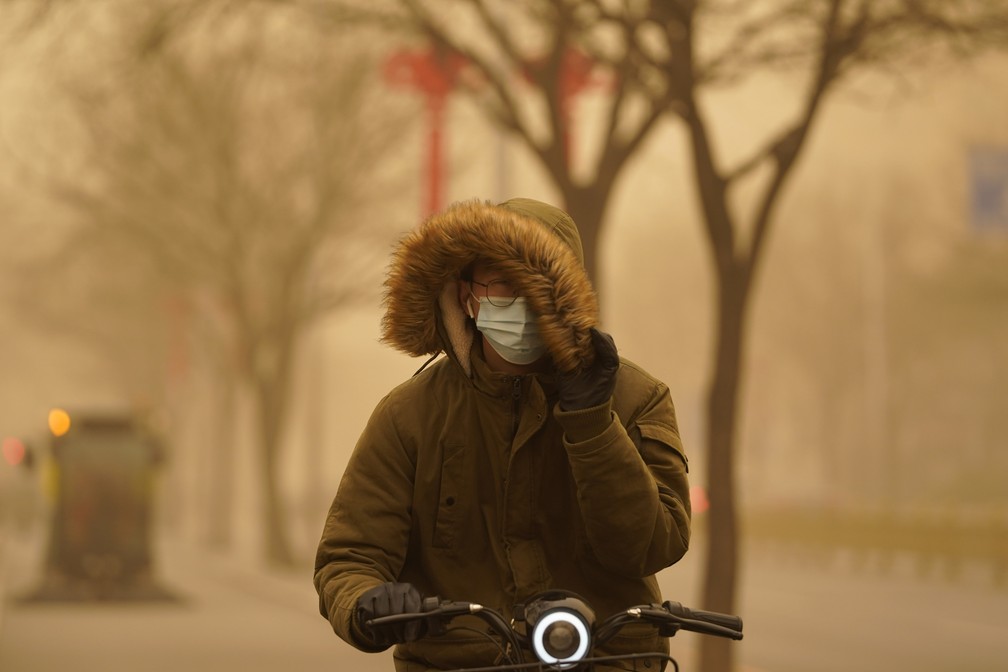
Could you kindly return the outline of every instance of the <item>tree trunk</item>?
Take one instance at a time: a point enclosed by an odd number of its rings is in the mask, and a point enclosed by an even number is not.
[[[708,496],[710,502],[707,559],[705,568],[703,605],[708,610],[734,614],[738,563],[738,531],[735,492],[734,460],[745,312],[748,295],[748,285],[742,271],[735,267],[736,273],[722,273],[719,279],[718,314],[715,372],[709,393],[707,415],[708,449]],[[700,669],[704,672],[728,672],[733,669],[733,650],[730,640],[714,637],[701,638]]]
[[[283,506],[278,485],[279,476],[278,465],[282,429],[287,407],[289,386],[291,341],[285,338],[276,346],[275,363],[269,360],[256,375],[256,391],[258,395],[260,466],[260,476],[263,496],[264,518],[264,550],[266,559],[270,564],[282,567],[293,566],[293,561]]]
[[[584,255],[585,268],[596,290],[600,290],[601,270],[599,241],[605,212],[611,191],[610,187],[596,185],[586,187],[569,186],[563,191],[564,209],[570,214],[577,226],[580,234]]]
[[[234,508],[234,481],[236,457],[235,432],[236,404],[236,384],[233,376],[228,373],[219,373],[214,397],[211,401],[217,408],[210,427],[210,484],[207,538],[207,543],[211,548],[220,549],[230,548],[233,536],[232,531]]]
[[[708,496],[710,502],[707,557],[705,566],[703,609],[734,614],[738,563],[734,473],[734,454],[745,317],[753,266],[746,255],[739,256],[733,221],[728,205],[727,184],[717,169],[704,121],[694,101],[685,119],[691,135],[696,182],[717,277],[717,314],[714,370],[708,397],[707,420]],[[700,666],[701,672],[728,672],[732,671],[734,650],[729,639],[705,636],[701,639]]]

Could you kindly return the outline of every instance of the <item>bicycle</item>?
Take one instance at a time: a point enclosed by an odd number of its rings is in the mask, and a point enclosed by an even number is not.
[[[500,652],[497,665],[457,669],[452,672],[502,672],[512,670],[564,670],[569,672],[592,671],[597,664],[633,661],[634,670],[638,660],[658,660],[664,668],[670,662],[674,671],[679,672],[678,662],[666,652],[637,653],[605,656],[594,656],[595,647],[606,642],[631,623],[647,623],[653,625],[661,636],[670,637],[683,630],[738,640],[742,639],[742,620],[738,616],[690,609],[674,601],[633,606],[596,623],[594,612],[584,599],[568,591],[548,591],[517,607],[510,624],[498,611],[480,604],[429,597],[424,599],[420,611],[379,617],[367,621],[364,625],[375,626],[421,620],[427,623],[426,637],[434,637],[448,632],[451,621],[462,616],[477,616],[489,626],[488,638],[496,644]],[[525,661],[527,651],[534,653],[536,660]]]

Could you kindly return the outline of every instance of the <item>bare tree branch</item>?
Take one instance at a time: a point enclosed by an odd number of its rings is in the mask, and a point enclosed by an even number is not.
[[[362,280],[377,288],[378,262],[362,269],[360,262],[382,255],[394,232],[360,215],[385,185],[375,173],[400,140],[404,117],[376,97],[365,66],[377,56],[369,46],[351,39],[333,40],[283,3],[210,2],[199,6],[186,0],[149,5],[123,22],[110,21],[108,51],[94,62],[73,62],[56,79],[72,113],[74,142],[45,147],[48,135],[39,134],[39,148],[29,153],[49,194],[74,214],[78,232],[69,239],[64,258],[95,259],[124,254],[158,278],[158,286],[180,297],[198,296],[193,309],[222,311],[229,327],[201,330],[230,340],[216,351],[235,352],[235,366],[258,399],[263,464],[273,464],[281,447],[280,430],[288,407],[293,353],[309,320],[376,290],[361,288]],[[290,559],[275,495],[274,473],[266,471],[262,485],[270,497],[267,535],[271,560],[286,564]],[[338,254],[340,246],[353,246],[355,258]],[[85,148],[78,154],[65,152],[66,145]],[[222,315],[206,315],[204,321],[218,323]]]
[[[424,35],[435,45],[449,53],[457,54],[476,67],[481,76],[478,84],[463,83],[476,101],[502,126],[514,132],[536,153],[543,151],[523,117],[509,78],[511,73],[508,69],[502,70],[476,51],[464,46],[440,26],[431,14],[416,0],[402,0]],[[513,66],[521,62],[516,55],[508,52],[513,46],[500,27],[492,32],[497,44],[512,61],[506,65]],[[492,97],[488,102],[476,88],[480,84],[489,84]],[[480,16],[485,20],[493,18],[483,11]]]

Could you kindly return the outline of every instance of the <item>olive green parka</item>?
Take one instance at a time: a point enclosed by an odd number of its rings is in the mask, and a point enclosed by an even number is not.
[[[654,574],[683,557],[691,534],[686,460],[668,387],[622,357],[611,403],[569,413],[558,408],[554,374],[505,375],[491,370],[481,355],[480,336],[458,302],[457,283],[462,269],[477,261],[493,265],[529,299],[556,372],[575,371],[594,358],[589,332],[599,322],[596,298],[584,270],[579,236],[571,217],[554,207],[523,198],[497,205],[473,200],[456,204],[430,218],[404,237],[394,252],[386,282],[383,340],[413,356],[447,354],[390,392],[376,407],[353,452],[328,516],[317,553],[315,576],[321,611],[341,638],[364,651],[376,650],[353,620],[358,596],[378,584],[391,581],[411,582],[423,595],[476,602],[497,609],[510,619],[514,606],[547,589],[566,589],[586,598],[600,620],[627,607],[661,600]],[[499,651],[481,635],[464,630],[397,646],[394,655],[396,670],[412,672],[494,664]],[[629,632],[606,645],[605,653],[667,650],[667,643],[646,630]]]

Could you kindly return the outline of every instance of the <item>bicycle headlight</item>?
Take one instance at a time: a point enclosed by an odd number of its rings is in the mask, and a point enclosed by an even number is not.
[[[525,606],[524,615],[530,631],[530,642],[534,652],[540,661],[560,669],[566,669],[574,666],[588,655],[591,649],[591,633],[595,619],[594,614],[584,601],[570,593],[555,591],[537,597]]]

